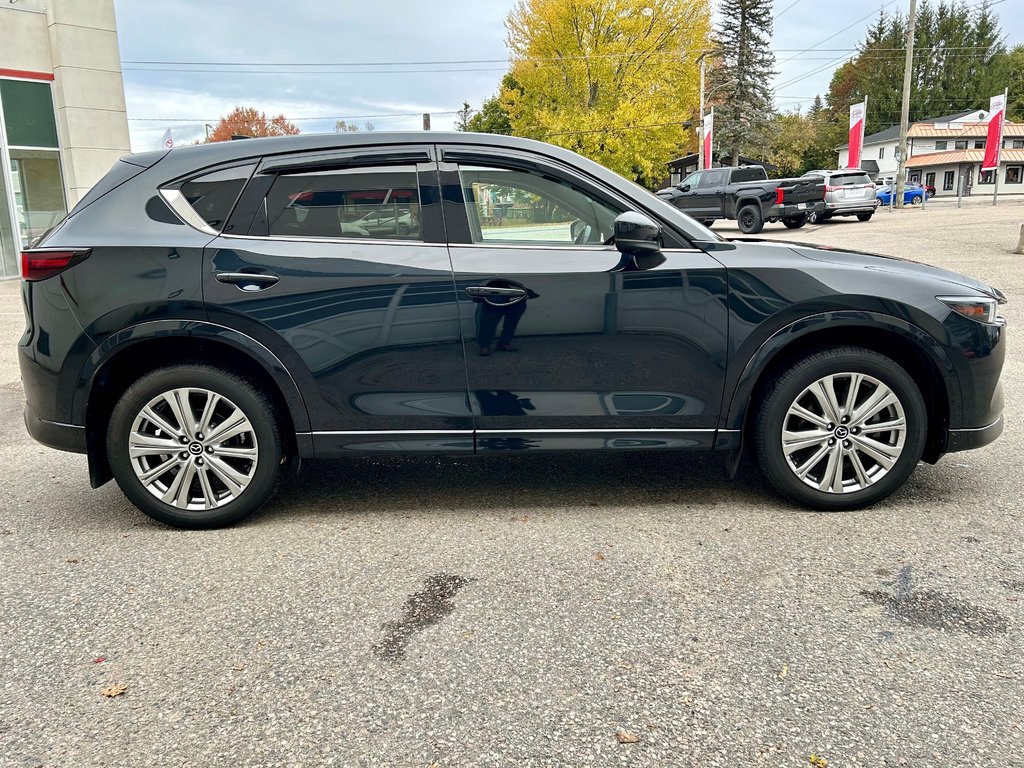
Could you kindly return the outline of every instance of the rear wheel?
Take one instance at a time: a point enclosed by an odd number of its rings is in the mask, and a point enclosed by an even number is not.
[[[910,201],[912,205],[921,205],[922,201],[922,195],[914,195]]]
[[[699,223],[708,228],[712,227],[716,219],[698,219]]]
[[[271,497],[279,481],[282,451],[274,406],[254,385],[230,372],[206,365],[179,365],[156,370],[131,385],[116,404],[108,427],[107,448],[112,472],[125,495],[146,514],[168,525],[186,528],[206,528],[232,524],[251,514]]]
[[[812,355],[795,364],[768,387],[761,402],[755,424],[755,444],[759,466],[778,492],[808,507],[823,510],[859,509],[886,498],[906,481],[922,455],[927,429],[927,417],[921,391],[907,372],[892,359],[867,349],[852,346],[829,349]]]
[[[873,216],[873,212],[868,212],[866,213],[861,213],[857,214],[857,219],[862,222],[866,222],[870,220]]]
[[[807,214],[801,214],[797,216],[785,218],[782,221],[785,226],[790,229],[797,229],[802,227],[807,223],[808,219]]]
[[[737,215],[737,221],[740,231],[745,234],[756,234],[762,231],[764,224],[763,216],[760,208],[756,205],[746,205],[741,208]]]

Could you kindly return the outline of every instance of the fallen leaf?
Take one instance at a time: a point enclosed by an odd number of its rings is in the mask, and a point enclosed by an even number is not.
[[[637,734],[627,731],[621,731],[621,730],[616,733],[616,737],[619,743],[625,744],[639,743],[639,737]]]
[[[106,687],[101,690],[102,695],[106,697],[116,697],[126,692],[128,685],[124,683],[115,683]]]
[[[95,658],[94,658],[92,663],[97,664],[106,661],[106,657],[104,656],[100,656]]]
[[[594,560],[598,561],[602,561],[606,559],[605,558],[604,556],[601,552],[597,552],[594,557]]]
[[[828,761],[823,757],[819,756],[815,754],[811,754],[808,758],[810,764],[816,768],[828,768]]]
[[[788,665],[784,664],[780,670],[777,675],[779,680],[783,680],[787,677],[788,673]]]

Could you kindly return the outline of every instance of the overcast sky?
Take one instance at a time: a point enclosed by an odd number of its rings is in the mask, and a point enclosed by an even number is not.
[[[376,0],[371,3],[342,0],[294,0],[279,3],[237,0],[115,0],[133,151],[157,148],[164,131],[171,127],[176,143],[188,142],[204,134],[204,123],[214,123],[236,105],[254,106],[271,114],[285,113],[304,132],[332,131],[336,119],[372,122],[378,130],[420,129],[422,112],[431,112],[434,130],[450,128],[464,100],[476,106],[495,91],[506,66],[504,19],[515,0]],[[774,0],[777,17],[773,44],[777,52],[776,102],[779,109],[806,108],[815,95],[826,91],[833,70],[859,41],[882,5],[889,11],[909,7],[909,0],[795,0]],[[1024,0],[1002,0],[996,4],[1007,43],[1024,42]],[[203,66],[228,62],[238,67]],[[280,64],[311,64],[285,68]]]

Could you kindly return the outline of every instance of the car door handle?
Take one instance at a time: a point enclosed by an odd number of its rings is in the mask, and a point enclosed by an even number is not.
[[[268,288],[280,280],[278,276],[273,274],[259,273],[229,272],[224,273],[218,273],[214,276],[218,282],[238,285],[240,290],[249,291],[256,291]]]
[[[465,289],[466,294],[472,297],[501,296],[502,297],[519,297],[526,296],[527,291],[521,288],[482,286],[470,286]]]

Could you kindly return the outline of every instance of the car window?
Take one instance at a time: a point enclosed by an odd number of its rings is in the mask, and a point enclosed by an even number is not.
[[[460,169],[461,181],[473,238],[476,243],[529,243],[562,245],[579,244],[601,245],[612,237],[615,218],[623,212],[561,180],[540,173],[494,167],[464,166]]]
[[[414,166],[381,166],[372,168],[349,168],[283,175],[276,179],[267,197],[268,228],[270,236],[421,240],[420,203],[417,173]]]
[[[846,173],[842,174],[834,174],[830,177],[828,182],[830,186],[848,186],[863,185],[871,183],[867,174],[863,173]]]
[[[727,172],[724,170],[710,170],[705,172],[703,177],[699,186],[702,189],[723,186],[726,182]]]
[[[680,186],[689,186],[690,189],[694,189],[698,186],[703,175],[703,172],[695,172],[686,177],[681,183]]]
[[[731,181],[737,183],[766,180],[767,176],[765,169],[761,166],[750,166],[737,168],[732,170]]]
[[[192,179],[180,185],[180,192],[187,202],[206,223],[218,231],[222,228],[241,192],[254,170],[254,165],[247,165],[213,172]]]

